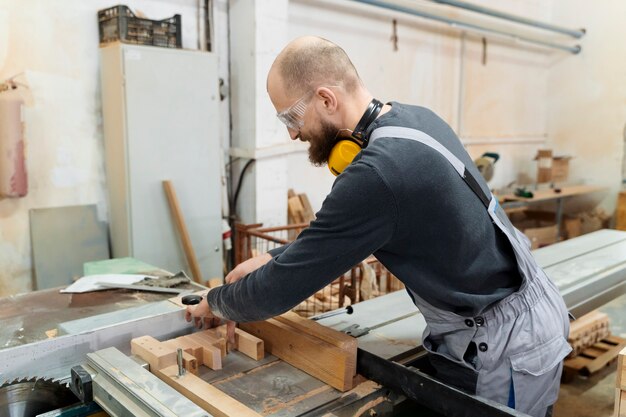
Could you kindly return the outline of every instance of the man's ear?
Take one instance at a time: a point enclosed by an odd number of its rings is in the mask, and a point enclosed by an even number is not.
[[[329,114],[334,114],[337,109],[337,97],[331,89],[327,87],[319,87],[316,91],[316,96],[322,100],[322,104],[325,111]]]

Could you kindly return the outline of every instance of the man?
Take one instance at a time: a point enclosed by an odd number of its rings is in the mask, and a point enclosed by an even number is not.
[[[228,284],[208,292],[207,301],[188,309],[187,320],[217,317],[239,322],[262,320],[283,313],[311,295],[369,255],[373,255],[406,285],[409,294],[429,324],[422,340],[440,380],[538,417],[546,415],[557,398],[562,359],[571,350],[565,339],[569,326],[563,298],[531,256],[527,239],[510,224],[454,132],[443,120],[425,108],[394,103],[382,105],[368,92],[343,49],[328,41],[310,36],[293,40],[278,56],[268,74],[267,89],[272,102],[292,138],[310,143],[309,158],[316,166],[327,163],[336,144],[347,137],[362,150],[337,178],[314,222],[292,243],[241,263],[225,278]]]

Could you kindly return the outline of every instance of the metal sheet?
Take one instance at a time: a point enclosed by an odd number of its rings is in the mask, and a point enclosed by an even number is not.
[[[172,295],[121,290],[111,290],[80,294],[61,294],[58,288],[38,291],[0,298],[0,349],[23,345],[47,339],[46,331],[56,329],[60,323],[82,319],[87,321],[96,316],[104,313],[115,312],[138,306],[169,299]],[[122,315],[118,321],[129,321],[132,317]],[[87,323],[86,330],[92,331],[96,326]]]
[[[53,208],[35,209],[30,210],[30,221],[33,257],[33,266],[36,289],[45,289],[72,284],[74,278],[83,276],[83,263],[106,259],[110,258],[106,223],[98,221],[96,205],[84,205]]]
[[[167,339],[190,333],[191,329],[190,325],[185,321],[182,307],[149,317],[127,321],[76,335],[67,335],[26,345],[0,350],[0,382],[20,377],[33,376],[61,379],[69,377],[71,367],[83,362],[87,354],[104,348],[115,347],[126,354],[130,354],[130,340],[135,337],[139,337],[148,334],[158,339]]]
[[[136,415],[174,417],[178,416],[201,417],[210,417],[209,413],[202,409],[125,355],[115,348],[107,348],[88,355],[87,365],[94,370],[93,383],[94,400],[112,416],[129,415]]]
[[[582,315],[626,293],[626,232],[611,230],[602,230],[534,251],[534,255],[549,277],[554,281],[564,298],[569,310],[576,316]]]
[[[626,231],[602,230],[534,251],[534,256],[560,290],[569,309],[577,316],[584,314],[626,293]],[[397,317],[401,317],[416,309],[406,291],[402,290],[360,303],[354,306],[354,313],[350,315],[344,314],[319,320],[318,323],[339,330],[358,323],[361,328],[374,326]],[[360,348],[386,359],[400,355],[411,346],[415,348],[421,346],[421,336],[426,325],[423,317],[419,314],[376,329],[358,339]]]

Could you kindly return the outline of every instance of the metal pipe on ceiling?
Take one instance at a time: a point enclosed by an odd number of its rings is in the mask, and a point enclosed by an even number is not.
[[[476,24],[462,21],[441,16],[413,8],[400,5],[379,0],[353,0],[353,1],[383,8],[441,22],[456,28],[484,34],[501,36],[517,42],[523,42],[539,46],[561,50],[574,54],[578,54],[582,49],[580,45],[570,46],[548,41],[541,40],[504,31],[503,30],[490,28]]]
[[[579,29],[570,29],[555,25],[503,12],[493,9],[472,4],[464,1],[452,0],[430,0],[430,1],[455,7],[498,18],[518,23],[537,28],[559,33],[567,35],[578,39],[584,36],[586,32],[585,28]]]

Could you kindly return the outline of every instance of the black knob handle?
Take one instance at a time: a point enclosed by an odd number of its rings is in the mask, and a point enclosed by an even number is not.
[[[202,301],[203,297],[199,295],[195,294],[189,294],[191,295],[186,295],[182,297],[182,303],[185,305],[196,305],[200,303]]]

